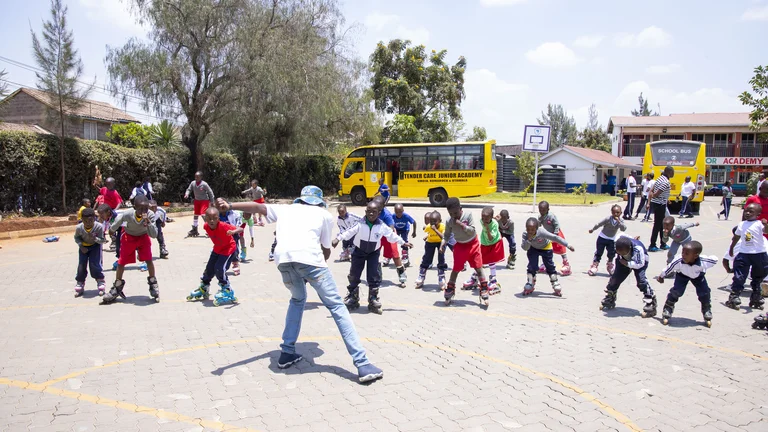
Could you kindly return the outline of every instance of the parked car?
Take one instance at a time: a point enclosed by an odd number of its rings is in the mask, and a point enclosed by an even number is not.
[[[723,196],[722,185],[713,185],[712,187],[706,190],[705,191],[704,195],[707,196]]]

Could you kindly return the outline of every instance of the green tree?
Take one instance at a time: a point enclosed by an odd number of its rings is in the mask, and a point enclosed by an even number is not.
[[[67,112],[72,112],[83,104],[93,86],[81,88],[78,83],[83,74],[83,64],[77,51],[74,47],[74,40],[72,31],[67,28],[67,7],[62,5],[61,0],[51,0],[50,12],[51,16],[49,21],[44,22],[40,40],[34,31],[30,29],[32,37],[34,58],[41,72],[36,72],[38,88],[52,95],[54,109],[48,114],[59,125],[59,150],[61,174],[62,196],[62,210],[66,212],[66,196],[65,145]]]
[[[742,104],[752,107],[752,111],[750,114],[751,128],[757,131],[768,129],[768,66],[759,66],[754,69],[754,76],[749,82],[752,88],[753,94],[747,91],[743,92],[739,97]]]
[[[578,132],[575,121],[572,116],[569,116],[564,108],[560,105],[556,105],[548,104],[546,113],[542,111],[542,116],[537,120],[540,125],[549,125],[551,129],[550,134],[551,149],[556,149],[562,146],[575,143],[578,137]]]
[[[610,153],[612,149],[610,137],[607,133],[600,128],[594,129],[585,128],[580,134],[576,144],[579,147],[587,148],[605,151]]]
[[[534,182],[536,171],[536,164],[535,157],[533,152],[522,152],[517,158],[517,167],[514,174],[521,180],[522,185],[524,185],[524,191],[528,192],[532,187]],[[539,169],[539,174],[543,173],[541,169]]]
[[[114,144],[129,148],[145,149],[152,147],[152,137],[149,127],[136,123],[130,123],[126,124],[113,124],[110,129],[106,134],[106,137]]]
[[[414,118],[414,124],[422,136],[423,140],[428,142],[445,141],[451,139],[451,127],[450,123],[461,120],[460,104],[465,97],[464,84],[464,74],[467,61],[462,57],[452,66],[446,62],[447,50],[432,50],[429,55],[424,45],[412,46],[411,41],[395,39],[386,44],[379,42],[370,57],[371,85],[376,109],[382,113],[407,115]],[[383,136],[388,134],[384,131]]]
[[[474,125],[473,130],[471,135],[467,137],[466,141],[485,141],[487,140],[487,136],[486,129],[483,127],[475,126]]]
[[[397,114],[392,120],[388,122],[385,129],[387,134],[386,136],[388,143],[415,143],[422,142],[422,137],[415,125],[415,118],[409,115]]]
[[[167,120],[164,120],[158,124],[151,125],[147,129],[148,134],[151,138],[151,147],[164,148],[178,146],[181,142],[181,136],[180,129],[171,122]]]
[[[640,116],[659,116],[659,113],[653,111],[648,108],[648,100],[643,97],[643,93],[641,92],[638,98],[639,106],[639,110],[632,110],[631,113],[632,115],[637,117]]]

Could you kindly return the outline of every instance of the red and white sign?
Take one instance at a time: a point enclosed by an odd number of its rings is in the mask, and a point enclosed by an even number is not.
[[[706,165],[737,166],[763,166],[768,165],[768,157],[706,157]]]

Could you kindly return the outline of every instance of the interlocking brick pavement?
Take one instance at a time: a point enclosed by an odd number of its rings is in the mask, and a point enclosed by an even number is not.
[[[385,314],[378,316],[362,308],[352,314],[372,361],[386,372],[383,381],[361,386],[333,321],[310,287],[299,350],[306,359],[286,371],[276,366],[288,295],[273,264],[267,261],[273,228],[256,228],[256,249],[250,250],[241,275],[230,279],[241,304],[213,307],[211,302],[186,303],[185,296],[196,287],[211,246],[208,238],[184,238],[191,218],[182,218],[166,227],[170,259],[156,261],[162,301],[157,305],[148,300],[146,274],[130,266],[125,275],[127,300],[100,307],[93,280],[88,280],[84,298],[73,298],[76,247],[69,236],[49,245],[34,239],[6,241],[0,251],[0,325],[5,329],[0,338],[0,430],[144,430],[176,431],[245,429],[267,431],[493,431],[510,430],[533,431],[671,430],[768,431],[765,371],[768,364],[768,333],[749,328],[756,311],[726,309],[728,277],[720,266],[707,275],[713,291],[713,328],[703,326],[695,291],[691,287],[678,304],[670,326],[662,326],[658,318],[641,319],[642,297],[630,278],[619,290],[617,309],[605,312],[597,310],[607,281],[603,261],[600,276],[587,277],[597,235],[586,230],[609,212],[610,204],[594,207],[553,207],[577,252],[568,254],[575,274],[562,278],[563,298],[552,297],[548,281],[541,277],[533,296],[521,297],[526,257],[519,248],[516,270],[499,269],[502,292],[485,311],[470,292],[460,291],[453,306],[445,307],[432,269],[422,290],[413,289],[424,244],[417,235],[407,289],[385,282],[381,294]],[[704,244],[705,253],[723,256],[734,223],[716,220],[716,202],[706,201],[692,235]],[[518,241],[531,207],[495,205],[511,211]],[[648,241],[652,225],[632,221],[626,233]],[[348,263],[330,263],[335,279],[344,291]],[[663,269],[666,253],[651,253],[650,277]],[[658,294],[659,310],[672,283],[651,282]],[[407,207],[420,226],[427,207]],[[393,267],[384,269],[384,281],[397,279]],[[104,260],[109,268],[114,256],[105,252]],[[106,271],[108,285],[114,280],[114,272]],[[480,207],[471,210],[479,221]]]

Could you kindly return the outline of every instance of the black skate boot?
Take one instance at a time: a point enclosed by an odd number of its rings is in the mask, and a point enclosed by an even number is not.
[[[344,299],[345,304],[349,310],[354,310],[358,309],[360,305],[359,300],[359,287],[351,287],[351,285],[348,289],[348,295]]]
[[[649,318],[655,316],[657,313],[657,301],[655,296],[648,296],[646,295],[643,300],[645,304],[643,308],[643,311],[641,315],[644,318]]]
[[[667,325],[674,311],[675,305],[676,304],[672,302],[668,300],[667,300],[663,308],[662,313],[662,323],[663,325]]]
[[[752,294],[751,292],[750,298],[749,307],[755,309],[764,310],[764,300],[760,291],[753,289]]]
[[[374,313],[381,315],[382,313],[382,305],[379,299],[378,295],[379,289],[377,288],[369,288],[368,310]]]
[[[711,310],[711,303],[707,302],[708,303],[702,303],[701,308],[702,313],[705,324],[707,327],[711,327],[712,323],[712,318],[713,318]]]
[[[726,306],[733,309],[738,310],[741,304],[741,302],[740,295],[732,292],[729,296],[728,300],[725,302],[725,306]]]
[[[148,280],[150,297],[156,302],[160,302],[159,295],[159,285],[158,285],[156,277],[152,276],[150,276],[146,279]]]
[[[125,281],[123,280],[115,280],[109,292],[104,295],[101,302],[103,304],[110,304],[116,301],[117,297],[127,298],[123,292]]]
[[[617,295],[615,291],[605,290],[606,295],[601,302],[600,310],[606,310],[613,309],[616,305],[616,297]]]
[[[754,322],[752,324],[752,328],[754,329],[758,329],[764,330],[768,329],[768,314],[760,314],[754,318]]]
[[[449,281],[445,289],[444,293],[445,303],[446,305],[450,305],[452,301],[455,296],[456,289],[455,282],[451,282]]]
[[[198,237],[199,235],[198,228],[197,226],[193,226],[191,230],[187,233],[187,237]]]

